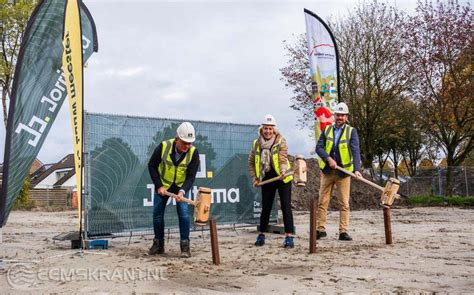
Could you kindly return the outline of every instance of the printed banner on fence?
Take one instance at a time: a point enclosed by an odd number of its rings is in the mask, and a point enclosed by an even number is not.
[[[92,236],[152,230],[153,197],[155,189],[148,172],[148,161],[156,146],[163,141],[175,137],[177,128],[182,121],[176,120],[86,113],[85,151],[87,155],[86,166],[86,189],[89,193],[86,199],[86,221],[88,234]],[[252,125],[195,121],[191,121],[196,130],[196,140],[194,144],[200,155],[200,165],[194,185],[190,192],[190,198],[196,199],[199,187],[209,187],[212,191],[212,203],[210,216],[217,219],[219,224],[258,224],[261,208],[261,190],[253,187],[248,173],[247,162],[248,156],[253,140],[257,137],[258,125]],[[178,221],[175,203],[170,197],[165,216],[166,228],[178,228]],[[273,208],[271,220],[276,221],[276,207]]]

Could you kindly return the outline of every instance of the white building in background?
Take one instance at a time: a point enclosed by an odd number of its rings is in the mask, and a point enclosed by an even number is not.
[[[36,171],[31,177],[30,188],[33,189],[61,188],[66,189],[72,189],[76,187],[76,183],[74,167],[74,159],[73,154],[69,154],[57,163],[53,164],[46,164]]]

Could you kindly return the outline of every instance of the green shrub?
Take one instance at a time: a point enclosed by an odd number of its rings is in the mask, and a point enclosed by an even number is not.
[[[413,205],[428,206],[474,206],[474,196],[453,196],[449,197],[429,195],[422,195],[420,196],[413,196],[408,199],[409,204]]]
[[[20,189],[19,195],[16,200],[13,206],[14,211],[15,210],[31,210],[31,209],[36,207],[36,203],[35,201],[30,199],[29,194],[30,179],[26,179],[21,190]]]
[[[448,204],[454,206],[474,206],[474,196],[453,196],[448,198]]]
[[[444,205],[445,201],[444,197],[438,196],[426,195],[423,195],[419,196],[414,196],[409,198],[408,200],[409,204],[414,205],[437,206]]]

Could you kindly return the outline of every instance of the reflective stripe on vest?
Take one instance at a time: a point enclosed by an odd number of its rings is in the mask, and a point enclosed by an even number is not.
[[[278,142],[273,145],[271,149],[272,159],[273,166],[277,175],[281,175],[279,160],[279,152],[280,150],[281,138],[279,138]],[[262,180],[260,170],[260,163],[261,159],[260,152],[261,152],[260,147],[258,144],[258,140],[256,139],[253,143],[253,148],[255,155],[255,170],[257,179]],[[287,183],[293,180],[293,175],[289,175],[283,179],[283,183]],[[291,165],[288,159],[287,158],[287,163],[288,171],[291,167]]]
[[[345,169],[352,172],[354,169],[352,158],[352,153],[349,144],[353,127],[346,125],[339,139],[338,149],[341,158],[342,166]],[[326,137],[326,141],[325,150],[329,156],[334,144],[334,129],[333,125],[325,127],[324,133]],[[325,168],[326,162],[321,160],[319,163],[321,170]]]
[[[162,148],[161,161],[158,167],[158,170],[162,184],[167,190],[174,182],[179,188],[183,185],[186,178],[186,174],[187,168],[191,161],[195,150],[195,146],[191,146],[184,159],[176,166],[174,164],[171,157],[174,152],[172,148],[174,143],[175,139],[164,141],[162,143]]]

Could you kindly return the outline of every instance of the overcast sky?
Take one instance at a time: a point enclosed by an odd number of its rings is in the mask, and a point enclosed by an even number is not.
[[[325,19],[341,17],[353,9],[357,2],[349,0],[313,1],[309,2],[289,1],[110,1],[84,0],[96,22],[99,44],[99,52],[92,55],[84,74],[85,92],[85,107],[87,111],[117,114],[239,123],[259,124],[267,112],[274,115],[281,131],[288,141],[290,153],[310,156],[315,146],[310,130],[301,130],[296,125],[297,113],[289,108],[291,91],[284,87],[279,70],[287,62],[282,40],[295,40],[295,36],[305,32],[304,7]],[[73,150],[68,105],[66,101],[46,140],[38,157],[44,163],[56,162]],[[414,11],[416,0],[386,1],[410,12]],[[3,161],[4,141],[4,131],[2,127],[1,142],[1,161]]]

